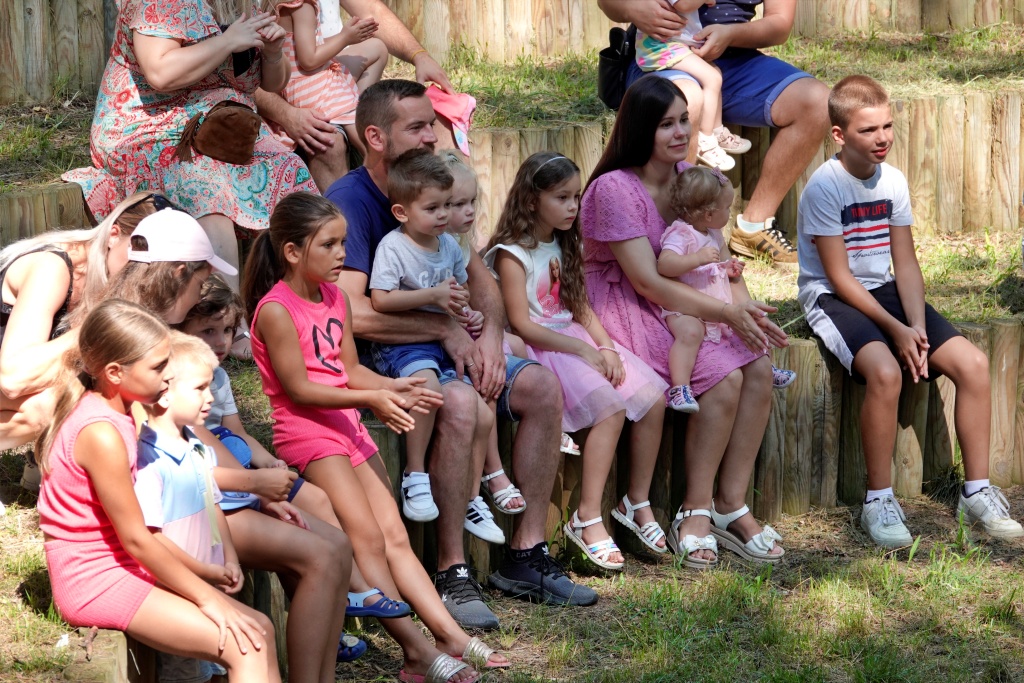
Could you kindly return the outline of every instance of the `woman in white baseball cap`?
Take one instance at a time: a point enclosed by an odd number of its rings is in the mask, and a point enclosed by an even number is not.
[[[237,269],[216,255],[206,232],[198,222],[186,213],[172,209],[164,209],[143,219],[132,235],[127,264],[109,284],[104,298],[118,298],[138,303],[161,317],[169,324],[179,324],[198,301],[203,284],[214,269],[229,276],[237,276]]]

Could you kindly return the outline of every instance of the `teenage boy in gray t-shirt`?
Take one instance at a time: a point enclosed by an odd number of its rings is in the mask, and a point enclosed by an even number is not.
[[[893,142],[893,124],[887,92],[867,76],[849,76],[834,87],[829,98],[830,133],[841,151],[815,172],[801,197],[798,214],[799,298],[812,329],[857,381],[867,385],[861,416],[861,436],[869,481],[860,523],[875,543],[891,548],[912,544],[905,516],[891,489],[891,466],[897,428],[897,408],[904,370],[915,382],[945,374],[957,387],[956,430],[961,446],[966,480],[957,505],[967,523],[977,523],[994,537],[1011,538],[1024,535],[1021,525],[1010,518],[1005,497],[989,483],[990,391],[987,357],[924,301],[924,284],[914,247],[908,186],[902,172],[884,163]]]

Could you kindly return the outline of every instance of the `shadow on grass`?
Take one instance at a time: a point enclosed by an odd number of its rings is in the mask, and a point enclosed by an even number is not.
[[[48,573],[45,567],[36,569],[26,574],[16,589],[17,593],[32,610],[32,611],[45,618],[49,618],[53,613],[52,600],[52,591]]]
[[[1010,311],[1013,315],[1024,314],[1024,278],[1016,274],[1009,274],[1001,279],[995,286],[995,292],[1001,305]]]

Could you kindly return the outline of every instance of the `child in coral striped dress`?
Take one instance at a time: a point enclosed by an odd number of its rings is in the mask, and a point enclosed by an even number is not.
[[[288,32],[282,48],[283,53],[292,65],[291,77],[281,96],[293,107],[318,110],[333,125],[346,135],[349,144],[362,154],[366,154],[355,130],[355,112],[361,90],[379,79],[378,69],[365,68],[358,73],[352,72],[352,62],[335,59],[345,48],[359,44],[372,38],[379,25],[373,17],[352,17],[338,34],[324,38],[321,29],[321,10],[317,0],[269,0],[270,10],[277,15],[279,24]],[[273,131],[280,140],[294,149],[295,143],[279,125],[272,124]]]

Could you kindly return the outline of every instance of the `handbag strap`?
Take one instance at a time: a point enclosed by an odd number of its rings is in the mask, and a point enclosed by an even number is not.
[[[180,162],[191,162],[193,158],[192,144],[201,124],[205,116],[201,111],[189,119],[184,128],[180,139],[176,147],[175,155]]]

